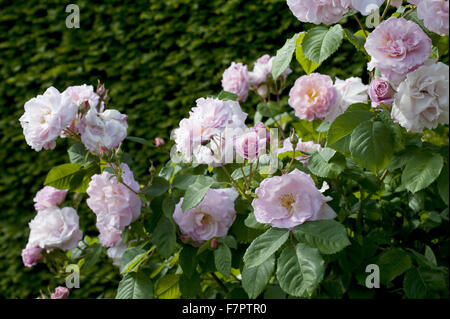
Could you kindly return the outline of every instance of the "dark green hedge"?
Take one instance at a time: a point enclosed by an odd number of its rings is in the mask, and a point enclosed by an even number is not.
[[[35,152],[25,142],[18,119],[23,112],[23,104],[52,85],[63,91],[67,86],[86,83],[95,85],[99,78],[110,88],[111,106],[129,115],[129,134],[150,140],[157,136],[168,139],[171,131],[194,104],[196,98],[219,92],[221,73],[233,60],[250,64],[263,53],[275,54],[288,37],[304,28],[292,15],[284,0],[143,0],[75,1],[1,0],[0,5],[0,123],[1,137],[0,162],[2,166],[0,182],[0,297],[11,298],[37,297],[40,289],[53,288],[58,281],[43,264],[29,270],[22,265],[20,253],[28,238],[28,223],[34,216],[32,199],[41,186],[47,172],[52,166],[67,161],[65,141],[59,140],[56,150]],[[105,291],[111,298],[118,281],[118,272],[109,266],[102,266],[101,270],[93,268],[91,273],[82,275],[81,289],[71,292],[76,297],[96,297]],[[344,50],[317,71],[344,78],[354,75],[361,75],[364,67],[361,56],[354,51],[349,43],[344,43]],[[129,141],[126,147],[134,159],[133,169],[138,176],[146,173],[150,158],[157,164],[168,159],[164,154]],[[80,8],[80,29],[66,29],[65,6],[75,2]],[[86,233],[97,236],[93,228],[94,216],[86,207],[79,212]],[[255,100],[251,100],[243,106],[251,114]],[[90,221],[91,227],[84,226]]]

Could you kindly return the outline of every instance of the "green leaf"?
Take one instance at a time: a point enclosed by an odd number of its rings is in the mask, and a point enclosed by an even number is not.
[[[303,44],[302,45],[304,54],[306,58],[316,63],[320,64],[337,51],[342,42],[343,36],[343,28],[338,24],[329,29],[322,26],[316,27],[308,31],[308,32],[303,40]]]
[[[44,185],[52,186],[59,189],[70,189],[70,182],[73,177],[82,169],[82,166],[78,164],[74,164],[63,164],[55,167],[50,170],[44,182]]]
[[[389,112],[385,110],[384,110],[379,113],[378,112],[378,116],[390,131],[394,139],[394,151],[397,152],[402,151],[405,147],[405,135],[402,130],[405,130],[397,123],[393,122],[393,121]]]
[[[263,116],[271,118],[282,112],[282,105],[275,102],[271,101],[266,103],[262,102],[257,105],[257,111]]]
[[[160,254],[165,258],[169,257],[172,253],[175,246],[176,241],[176,237],[175,228],[172,222],[164,216],[162,216],[159,221],[154,231],[152,241],[157,247]]]
[[[84,266],[89,268],[97,263],[103,251],[103,247],[98,243],[96,243],[91,246],[87,247],[85,250],[85,262]]]
[[[250,299],[254,299],[258,297],[264,289],[268,283],[274,271],[275,265],[275,258],[273,255],[257,267],[250,268],[244,267],[242,273],[242,286],[247,293]]]
[[[446,205],[449,205],[449,166],[447,163],[443,168],[437,182],[438,186],[438,190],[439,194]]]
[[[88,152],[82,143],[75,143],[67,151],[69,156],[70,162],[74,164],[86,165],[94,161],[95,157]]]
[[[263,230],[267,228],[267,225],[257,222],[256,218],[253,212],[251,212],[247,217],[244,222],[245,225],[250,228],[259,229]]]
[[[320,64],[314,62],[306,58],[303,52],[302,43],[306,34],[306,33],[303,32],[299,34],[299,35],[296,42],[296,58],[299,63],[306,74],[309,74],[316,70],[320,65]]]
[[[255,239],[246,250],[244,257],[245,267],[250,268],[255,267],[261,264],[276,252],[287,240],[289,236],[289,231],[286,229],[271,228]]]
[[[166,275],[158,280],[155,291],[156,296],[160,299],[176,299],[180,297],[181,293],[180,294],[179,281],[179,276],[175,275]]]
[[[364,49],[365,42],[365,38],[362,36],[353,34],[349,29],[344,29],[344,33],[346,38],[348,39],[350,43],[354,45],[357,50],[367,54],[365,48]]]
[[[231,266],[232,256],[230,248],[226,245],[224,244],[220,244],[216,250],[214,250],[214,258],[215,264],[217,271],[218,271],[226,277],[229,277],[231,272]]]
[[[195,298],[200,292],[201,294],[201,279],[199,273],[195,273],[190,277],[185,274],[182,274],[179,279],[179,288],[183,298]]]
[[[432,249],[427,245],[425,249],[425,256],[428,261],[434,266],[437,266],[437,261]]]
[[[184,199],[181,207],[183,211],[196,207],[203,199],[207,192],[214,182],[213,178],[206,176],[198,176],[194,183],[188,187],[185,193]]]
[[[225,91],[221,91],[218,96],[218,99],[225,101],[229,100],[236,101],[238,97],[236,94],[229,92]]]
[[[385,284],[386,284],[405,272],[412,266],[412,262],[410,256],[404,251],[398,248],[390,248],[382,253],[377,259],[376,263],[380,269],[380,281]]]
[[[154,177],[150,186],[144,190],[143,191],[145,194],[153,197],[157,197],[161,195],[162,195],[168,191],[170,185],[168,181],[165,179],[161,177]]]
[[[292,38],[288,39],[282,48],[278,50],[276,55],[273,60],[272,67],[272,73],[273,79],[277,79],[288,67],[292,59],[292,56],[295,50],[296,46],[296,41],[299,35],[300,34],[295,34]]]
[[[139,273],[130,273],[125,275],[120,282],[118,288],[116,299],[149,299],[153,298],[153,286],[149,276],[145,275],[145,274],[141,272]]]
[[[155,146],[154,144],[150,142],[145,139],[138,137],[131,136],[127,136],[126,139],[127,139],[134,142],[145,145],[150,146]]]
[[[126,249],[121,258],[121,263],[120,270],[121,274],[124,274],[135,271],[137,267],[142,261],[146,255],[147,252],[143,249],[138,247],[133,247]]]
[[[317,153],[317,152],[312,155],[308,162],[308,169],[315,175],[324,178],[336,178],[345,170],[346,164],[345,157],[341,154],[336,155],[329,152],[330,148],[324,148],[321,152]],[[337,151],[332,150],[333,152]]]
[[[186,190],[188,187],[194,183],[198,176],[197,175],[186,174],[182,175],[176,175],[173,181],[173,185],[174,187],[182,190]]]
[[[71,178],[70,183],[70,190],[77,193],[85,193],[88,187],[91,180],[91,177],[95,174],[99,174],[100,172],[100,168],[96,163],[92,163],[91,165],[80,170]]]
[[[366,121],[372,118],[375,115],[369,111],[369,106],[365,104],[353,104],[342,114],[335,119],[328,130],[327,139],[327,146],[331,148],[335,149],[344,153],[348,152],[348,147],[350,143],[350,135],[355,128],[362,122]]]
[[[179,258],[179,262],[184,274],[186,274],[186,276],[191,277],[194,273],[196,269],[198,262],[196,255],[197,249],[193,247],[189,246],[183,246],[183,248],[180,254]]]
[[[349,148],[352,158],[362,167],[370,170],[376,174],[380,170],[385,168],[389,164],[394,152],[393,138],[388,129],[382,122],[365,121],[356,127],[352,133]]]
[[[448,291],[447,285],[446,283],[447,281],[443,272],[434,270],[427,268],[423,267],[419,267],[410,269],[405,275],[403,284],[405,293],[407,298],[414,299],[434,298],[439,297],[439,293],[436,297],[436,293],[442,292],[446,290]]]
[[[277,261],[277,270],[276,275],[281,288],[289,294],[298,297],[311,296],[315,289],[323,278],[325,269],[324,265],[324,261],[320,255],[318,249],[310,247],[302,243],[298,243],[296,247],[288,246],[282,251]]]
[[[312,247],[318,248],[321,253],[326,254],[333,254],[339,252],[350,244],[347,234],[346,228],[338,222],[333,220],[321,220],[317,221],[309,221],[294,228],[293,233],[296,239],[307,244]]]
[[[417,192],[427,187],[439,177],[444,164],[443,158],[440,154],[431,152],[427,150],[420,152],[414,152],[409,158],[403,171],[401,179],[404,187],[413,193]]]

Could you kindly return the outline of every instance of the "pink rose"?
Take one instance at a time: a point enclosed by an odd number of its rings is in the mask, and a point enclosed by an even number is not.
[[[231,189],[209,189],[202,202],[196,207],[183,212],[181,208],[183,197],[176,206],[173,216],[173,218],[179,227],[182,234],[191,238],[197,242],[203,242],[215,237],[225,237],[228,231],[235,219],[236,213],[234,207],[234,202],[238,195],[237,191]]]
[[[92,107],[76,126],[81,135],[81,141],[89,151],[99,153],[103,149],[117,149],[122,141],[124,140],[127,134],[127,116],[116,110],[111,110],[109,109],[101,113],[98,112]]]
[[[37,264],[42,257],[41,252],[42,252],[42,248],[36,247],[30,247],[22,250],[22,256],[23,264],[27,267],[31,267]]]
[[[48,250],[54,248],[59,248],[63,250],[69,250],[77,246],[78,242],[82,239],[82,232],[79,228],[79,218],[74,208],[70,207],[59,208],[55,206],[38,211],[34,219],[29,223],[30,231],[27,248],[39,248]]]
[[[289,174],[268,178],[263,180],[255,192],[258,197],[252,201],[255,216],[257,221],[264,224],[268,224],[274,227],[291,229],[307,221],[311,221],[323,219],[332,219],[337,216],[332,209],[325,203],[332,199],[321,194],[329,187],[325,183],[321,190],[317,189],[311,176],[296,169]]]
[[[251,161],[255,160],[259,155],[259,148],[260,140],[258,134],[254,131],[249,131],[237,137],[234,141],[234,146],[236,151],[238,155],[245,159],[249,159]]]
[[[370,84],[369,91],[369,95],[372,102],[372,107],[376,107],[382,104],[387,105],[391,105],[394,100],[394,96],[395,92],[388,81],[383,80],[380,78],[375,78]]]
[[[323,149],[322,148],[320,144],[313,143],[315,142],[311,141],[302,142],[300,138],[299,140],[296,147],[296,151],[311,153],[315,151],[319,152]],[[286,138],[283,142],[283,147],[278,149],[277,153],[282,154],[288,152],[293,152],[293,145],[290,139],[291,138]],[[304,166],[306,167],[310,157],[310,155],[305,155],[301,155],[296,157],[295,159],[301,161]]]
[[[241,63],[237,63],[233,62],[230,67],[224,71],[222,78],[222,86],[225,91],[233,93],[238,96],[238,101],[242,102],[246,100],[248,95],[250,83],[249,82],[249,77],[248,70],[247,66]]]
[[[261,57],[255,62],[253,71],[249,73],[249,81],[251,86],[257,87],[261,84],[266,82],[268,76],[271,75],[272,71],[272,60],[274,59],[269,56],[271,55],[266,54]]]
[[[94,92],[93,86],[84,84],[79,86],[71,86],[67,88],[63,93],[68,93],[71,98],[73,102],[79,106],[84,103],[87,102],[91,109],[97,107],[100,98],[99,95]],[[102,102],[101,108],[103,108],[103,104]]]
[[[311,74],[302,76],[296,80],[295,84],[290,90],[288,103],[295,111],[295,115],[301,119],[311,121],[320,118],[324,118],[329,110],[335,103],[338,96],[336,89],[334,88],[332,79],[327,75],[322,75],[318,73],[313,73]]]
[[[55,292],[51,294],[51,299],[67,299],[69,295],[69,289],[65,287],[61,286],[58,286],[55,290]]]
[[[86,202],[89,207],[97,216],[97,221],[96,225],[100,233],[99,239],[102,245],[106,247],[111,247],[117,245],[120,240],[123,229],[134,221],[139,217],[142,203],[138,195],[136,195],[140,190],[140,186],[135,180],[133,174],[126,163],[121,163],[122,175],[122,180],[128,187],[123,184],[118,182],[116,177],[112,174],[106,171],[101,174],[93,175],[86,192],[89,197]]]
[[[44,186],[41,190],[37,192],[35,198],[33,199],[35,203],[34,206],[36,210],[41,210],[52,207],[52,206],[56,206],[62,203],[65,199],[68,190],[60,190],[55,188],[51,186]]]
[[[423,0],[418,4],[417,9],[417,14],[420,19],[423,19],[425,27],[430,30],[442,36],[449,34],[449,0]]]
[[[287,0],[287,3],[294,16],[302,22],[308,22],[316,24],[320,24],[323,23],[327,25],[333,24],[338,22],[348,10],[351,2],[350,0]]]
[[[391,17],[387,20],[382,22],[367,38],[365,48],[371,57],[371,60],[368,66],[369,71],[376,67],[381,72],[382,76],[397,84],[404,79],[407,73],[412,72],[424,63],[430,55],[431,51],[431,40],[416,23],[400,18]]]
[[[160,137],[156,137],[154,140],[155,146],[157,147],[161,147],[165,145],[165,141],[164,139]]]
[[[398,8],[403,4],[403,0],[391,0],[391,6]]]
[[[57,145],[55,141],[62,131],[72,123],[77,115],[78,107],[71,99],[67,93],[60,93],[55,87],[50,87],[43,94],[29,100],[24,104],[25,112],[19,120],[22,127],[26,142],[34,150],[39,151],[43,148],[47,150],[52,149]]]

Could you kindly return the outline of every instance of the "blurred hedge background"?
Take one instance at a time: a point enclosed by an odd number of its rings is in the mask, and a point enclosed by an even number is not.
[[[0,182],[0,298],[37,298],[40,290],[52,289],[59,283],[43,263],[30,269],[23,267],[20,254],[28,239],[28,223],[35,215],[32,198],[42,186],[46,175],[51,167],[68,161],[66,140],[58,139],[56,150],[35,152],[25,142],[18,119],[23,113],[23,105],[29,99],[44,92],[49,86],[54,86],[61,91],[71,85],[91,84],[95,86],[99,78],[110,90],[110,106],[128,114],[129,134],[151,140],[157,136],[169,139],[171,133],[199,97],[218,93],[221,89],[220,81],[223,70],[233,61],[247,63],[251,69],[255,60],[265,53],[274,55],[288,37],[311,26],[301,24],[291,13],[284,0],[132,0],[86,1],[0,0],[0,123],[1,137],[0,162],[2,166]],[[114,297],[119,278],[118,271],[105,256],[100,264],[95,265],[88,273],[81,274],[81,289],[71,289],[72,297]],[[351,76],[361,76],[365,68],[364,57],[353,49],[350,43],[346,42],[340,52],[317,71],[344,79]],[[167,156],[150,148],[128,141],[125,147],[134,160],[132,168],[137,176],[146,174],[150,158],[157,165],[167,160]],[[84,204],[79,211],[82,230],[90,236],[96,236],[94,215]],[[65,25],[67,14],[64,9],[71,2],[80,7],[80,29],[68,29]],[[257,101],[254,97],[243,105],[245,112],[253,113]],[[291,66],[296,72],[290,76],[291,83],[300,75],[300,66],[294,61]]]

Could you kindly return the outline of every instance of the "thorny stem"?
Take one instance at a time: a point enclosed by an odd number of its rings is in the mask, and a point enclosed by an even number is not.
[[[388,11],[390,4],[391,0],[387,0],[386,6],[382,15],[380,19],[380,21],[383,21]]]

